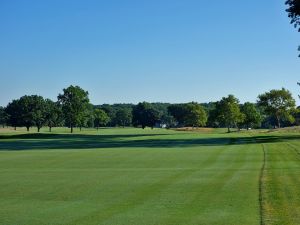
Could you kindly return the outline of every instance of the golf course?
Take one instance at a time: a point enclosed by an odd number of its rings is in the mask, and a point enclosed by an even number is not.
[[[257,130],[227,133],[225,129],[198,129],[187,131],[160,129],[114,128],[76,130],[72,135],[67,128],[53,128],[51,134],[45,127],[38,133],[21,128],[16,131],[5,128],[0,128],[0,225],[75,225],[80,224],[95,225],[219,225],[300,224],[300,133],[296,130]]]

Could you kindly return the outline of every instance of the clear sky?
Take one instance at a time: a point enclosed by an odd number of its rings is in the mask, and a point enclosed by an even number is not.
[[[225,95],[234,94],[243,102],[256,100],[258,94],[271,89],[284,87],[292,91],[295,99],[300,90],[296,83],[300,80],[300,59],[296,48],[300,42],[300,33],[290,25],[285,10],[284,0],[227,0],[218,0],[214,1],[202,0],[76,0],[69,1],[57,0],[40,1],[24,0],[0,0],[0,105],[4,106],[10,101],[23,95],[37,94],[55,100],[58,93],[71,84],[80,86],[89,91],[91,102],[95,104],[124,102],[135,103],[140,101],[161,102],[187,102],[192,101],[205,102],[218,100]]]

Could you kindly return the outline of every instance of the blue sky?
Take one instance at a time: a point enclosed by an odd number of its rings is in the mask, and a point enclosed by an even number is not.
[[[234,94],[243,102],[256,100],[258,94],[271,89],[284,87],[290,90],[296,99],[300,89],[296,84],[300,79],[300,59],[296,48],[300,42],[300,34],[289,23],[285,9],[284,0],[255,0],[251,1],[231,0],[226,1],[222,0],[213,1],[201,0],[84,0],[64,1],[60,0],[42,1],[0,0],[0,105],[5,105],[10,101],[25,94],[37,94],[55,100],[58,93],[70,84],[78,85],[89,91],[91,102],[95,104],[128,102],[135,103],[140,101],[161,102],[184,102],[195,101],[202,102],[215,101],[228,94]]]

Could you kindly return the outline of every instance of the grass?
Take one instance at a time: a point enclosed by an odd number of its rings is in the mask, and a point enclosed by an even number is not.
[[[247,132],[227,134],[220,130],[198,131],[171,131],[159,129],[149,130],[127,128],[123,129],[113,129],[87,130],[70,135],[66,129],[54,129],[52,135],[45,130],[39,134],[20,131],[1,130],[0,136],[0,224],[7,225],[76,225],[80,224],[93,225],[196,225],[277,224],[300,224],[300,150],[300,135],[296,132]]]

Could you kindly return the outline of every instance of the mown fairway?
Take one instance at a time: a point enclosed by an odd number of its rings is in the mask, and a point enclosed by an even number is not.
[[[29,134],[18,132],[0,133],[0,224],[7,225],[54,225],[58,224],[71,225],[85,224],[90,225],[98,224],[113,225],[198,225],[277,224],[300,224],[300,147],[299,134],[257,133],[253,132],[228,134],[216,133],[183,132],[162,130],[118,129],[102,129],[97,132],[91,130],[71,135],[62,130],[57,130],[53,133]]]

